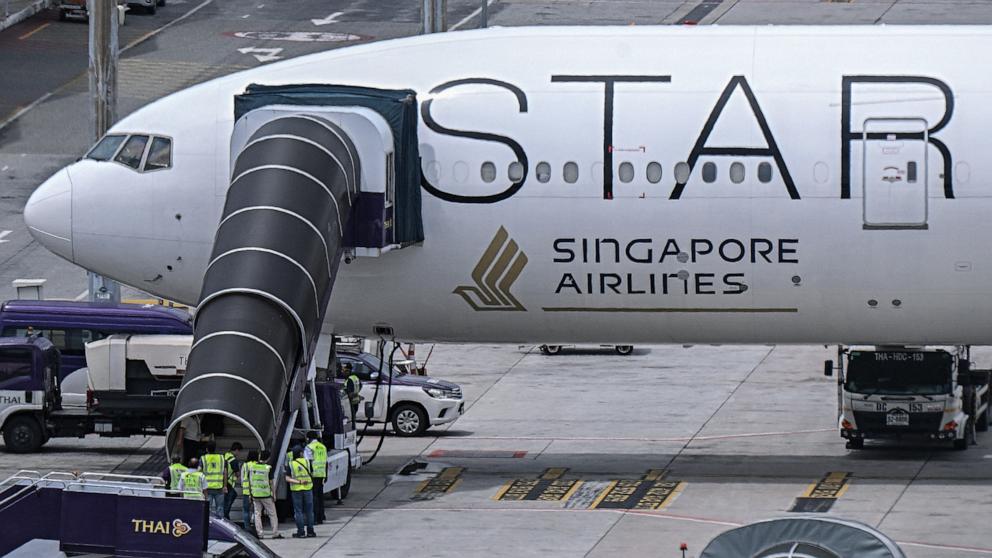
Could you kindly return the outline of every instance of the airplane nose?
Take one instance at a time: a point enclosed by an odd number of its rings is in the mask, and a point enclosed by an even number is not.
[[[31,235],[41,244],[54,253],[71,261],[73,260],[72,239],[72,215],[71,208],[72,186],[68,169],[63,169],[51,177],[35,190],[28,200],[24,210],[24,219]]]

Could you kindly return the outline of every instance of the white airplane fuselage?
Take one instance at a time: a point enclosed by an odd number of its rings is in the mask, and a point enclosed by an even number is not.
[[[346,48],[272,64],[205,83],[157,101],[121,120],[110,132],[160,134],[174,139],[173,168],[144,174],[114,162],[80,161],[51,178],[30,201],[25,217],[37,238],[54,251],[88,269],[169,299],[195,304],[229,183],[233,99],[249,84],[333,83],[416,90],[422,113],[418,131],[424,178],[422,206],[425,240],[420,244],[340,265],[324,327],[340,333],[369,333],[374,324],[389,324],[399,338],[496,342],[988,344],[992,336],[992,165],[987,138],[992,121],[992,78],[977,54],[992,49],[992,27],[596,27],[497,29],[424,36]],[[59,210],[37,209],[69,190],[71,224],[52,223]]]

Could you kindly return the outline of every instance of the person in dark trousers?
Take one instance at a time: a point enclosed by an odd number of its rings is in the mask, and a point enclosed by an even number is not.
[[[223,455],[226,467],[227,474],[224,501],[224,518],[230,520],[230,511],[237,497],[236,487],[238,482],[238,477],[240,469],[240,463],[237,455],[243,450],[242,444],[238,442],[233,442],[230,447],[230,450]]]
[[[216,451],[216,446],[214,442],[208,442],[206,451],[201,460],[201,469],[205,476],[207,483],[207,497],[212,515],[219,518],[224,518],[225,495],[227,491],[227,471],[225,457]]]
[[[292,536],[296,538],[315,537],[313,513],[313,495],[312,491],[313,485],[309,461],[305,458],[303,447],[297,446],[292,450],[293,459],[287,464],[286,478],[291,494],[297,531]]]
[[[255,450],[251,450],[247,454],[246,460],[241,463],[240,470],[240,480],[242,492],[242,523],[245,530],[250,532],[253,528],[252,517],[252,512],[253,508],[251,487],[250,483],[251,479],[251,470],[254,465],[259,459],[259,452]]]
[[[325,521],[324,496],[324,482],[327,476],[327,448],[320,440],[319,433],[312,431],[307,434],[308,442],[306,449],[309,450],[313,483],[314,517],[315,524],[321,524]]]

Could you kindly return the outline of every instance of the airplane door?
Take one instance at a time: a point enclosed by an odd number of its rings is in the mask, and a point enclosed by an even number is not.
[[[924,119],[910,118],[870,118],[865,121],[862,140],[863,154],[863,212],[865,229],[927,229],[928,204],[927,191],[927,123]]]

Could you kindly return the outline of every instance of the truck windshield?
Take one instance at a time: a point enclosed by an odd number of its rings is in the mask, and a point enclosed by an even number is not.
[[[933,395],[950,392],[953,363],[953,358],[949,353],[936,351],[926,352],[909,352],[883,351],[873,352],[855,351],[850,354],[845,389],[850,392],[870,394]]]

